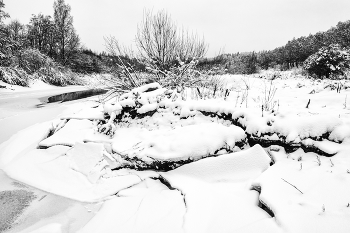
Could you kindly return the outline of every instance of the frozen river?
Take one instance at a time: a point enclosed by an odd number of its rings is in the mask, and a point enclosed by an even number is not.
[[[49,89],[39,90],[14,91],[12,92],[0,92],[0,144],[10,138],[14,134],[20,130],[37,123],[47,121],[55,118],[62,113],[66,105],[73,102],[60,102],[44,105],[48,97],[55,96],[65,93],[72,93],[87,90],[87,88],[82,86],[70,86],[68,87],[62,87]]]

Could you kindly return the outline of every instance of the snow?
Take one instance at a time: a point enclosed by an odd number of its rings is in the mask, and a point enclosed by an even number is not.
[[[109,174],[103,173],[97,173],[98,170],[92,169],[92,172],[85,172],[91,170],[91,163],[86,162],[78,167],[71,163],[72,161],[77,162],[78,159],[73,157],[71,153],[79,153],[74,157],[78,157],[81,150],[70,152],[70,147],[64,146],[54,146],[47,149],[34,149],[17,157],[9,164],[2,169],[12,178],[45,191],[49,192],[79,201],[89,202],[93,202],[101,200],[121,190],[136,184],[140,182],[140,177],[132,173],[125,173],[118,171],[110,172]],[[97,176],[96,173],[103,176],[104,177]]]
[[[157,103],[149,104],[145,103],[147,104],[145,104],[140,108],[137,110],[137,113],[142,114],[144,114],[148,112],[156,110],[158,108],[158,104]]]
[[[333,155],[339,152],[339,144],[337,143],[326,140],[320,141],[315,141],[311,139],[306,139],[302,141],[302,144],[306,146],[312,146],[321,150],[322,151],[327,153],[328,154]]]
[[[208,156],[223,148],[227,148],[229,150],[234,148],[236,143],[245,139],[246,136],[244,132],[241,128],[234,126],[227,127],[216,123],[209,123],[205,124],[202,124],[180,127],[173,130],[164,130],[152,131],[144,135],[144,139],[135,144],[126,150],[123,143],[119,142],[119,138],[124,141],[124,134],[119,134],[114,137],[113,142],[113,150],[120,154],[129,157],[136,157],[144,161],[161,160],[172,160],[176,161],[181,160],[185,160],[189,158],[196,160],[202,157]]]
[[[221,155],[217,157],[212,157],[203,159],[180,167],[172,171],[162,174],[167,179],[173,174],[175,174],[205,181],[211,183],[219,182],[238,181],[248,179],[257,176],[270,167],[271,159],[260,145],[256,145],[251,148],[240,152]]]
[[[147,84],[133,89],[132,88],[131,93],[143,93],[150,90],[154,89],[158,90],[156,89],[162,89],[161,85],[159,83],[155,82],[153,83]]]
[[[87,177],[90,182],[95,184],[99,180],[101,176],[108,172],[111,173],[111,171],[107,162],[103,156],[103,150],[104,148],[102,144],[88,143],[76,143],[73,149],[66,153],[69,158],[71,168],[76,171],[80,172]]]
[[[348,232],[350,228],[349,220],[350,214],[348,205],[349,201],[350,191],[349,185],[350,179],[349,175],[346,171],[346,167],[350,166],[349,158],[343,159],[349,151],[349,147],[344,151],[336,155],[330,159],[320,158],[321,164],[318,165],[315,153],[305,153],[299,150],[287,156],[284,151],[276,152],[271,152],[277,160],[276,164],[267,170],[255,181],[255,185],[261,186],[261,192],[260,199],[269,206],[275,214],[276,220],[283,229],[288,232],[329,232],[335,229],[338,232]],[[300,191],[295,188],[296,186]],[[302,158],[301,160],[296,158]]]
[[[63,128],[53,135],[45,139],[39,143],[39,146],[44,147],[50,147],[56,145],[61,145],[74,146],[78,142],[83,142],[86,140],[90,139],[90,140],[94,139],[98,140],[99,139],[103,140],[108,138],[95,132],[93,122],[85,119],[80,120],[73,119],[67,122]]]
[[[118,115],[121,113],[123,107],[122,106],[120,103],[116,103],[113,101],[106,102],[103,107],[104,108],[104,112],[110,113],[115,112],[117,116]]]
[[[56,223],[51,223],[53,224],[49,224],[33,231],[29,232],[30,233],[48,233],[46,232],[55,233],[62,233],[62,226],[60,224]]]
[[[186,201],[187,209],[185,216],[184,228],[185,232],[235,232],[240,229],[250,227],[258,222],[272,218],[258,207],[258,192],[251,190],[251,182],[269,167],[270,159],[266,153],[261,147],[257,145],[245,151],[208,158],[185,165],[172,171],[161,173],[162,176],[175,188],[182,191]],[[275,221],[271,221],[263,228],[264,232],[280,232]]]
[[[1,143],[8,139],[17,132],[32,125],[57,118],[61,114],[65,112],[70,103],[66,102],[63,104],[51,104],[42,108],[37,108],[36,106],[42,103],[40,99],[46,97],[67,92],[86,90],[86,87],[78,86],[57,87],[51,86],[46,88],[26,87],[12,86],[11,89],[0,88],[0,143]],[[81,101],[79,105],[76,105],[75,110],[76,111],[87,106],[85,101]]]
[[[103,120],[104,118],[103,111],[99,108],[85,108],[80,111],[64,116],[61,117],[61,119],[81,119],[98,120]]]
[[[50,130],[52,126],[52,122],[44,122],[46,123],[37,124],[23,130],[18,134],[16,134],[9,139],[9,140],[5,142],[0,145],[0,168],[2,169],[12,161],[15,157],[20,155],[27,150],[33,149],[37,147],[38,143],[42,140],[48,135]]]
[[[335,128],[331,133],[329,137],[329,139],[334,141],[337,142],[341,142],[345,140],[346,138],[350,138],[350,123],[348,123],[344,125],[341,125]]]
[[[55,89],[58,87],[53,86],[43,82],[42,80],[36,79],[35,80],[31,80],[29,83],[29,87],[25,87],[14,85],[9,84],[4,82],[0,80],[0,85],[6,87],[1,89],[0,88],[1,92],[6,92],[21,91],[25,91],[40,90]]]
[[[330,87],[337,81],[327,80],[314,81],[287,72],[274,81],[249,76],[221,76],[229,90],[229,97],[220,93],[213,97],[208,89],[200,99],[191,88],[182,96],[155,83],[136,88],[103,104],[92,102],[77,103],[44,110],[50,112],[45,118],[37,118],[40,123],[22,130],[0,145],[0,168],[11,178],[47,192],[81,202],[102,205],[85,224],[77,224],[73,232],[277,232],[349,232],[350,161],[350,109],[344,100],[350,93],[350,89],[343,89],[338,93]],[[54,219],[22,227],[22,232],[69,232],[66,221]],[[268,85],[276,89],[276,94],[270,101],[270,110],[261,110]],[[68,222],[75,222],[80,217],[71,213]],[[342,80],[343,86],[349,85],[349,80]],[[30,119],[34,114],[25,112]],[[63,210],[62,216],[69,211]]]
[[[183,220],[183,216],[186,211],[182,196],[180,192],[176,190],[169,190],[167,187],[156,180],[148,179],[126,190],[119,192],[117,196],[105,202],[98,214],[85,226],[78,233],[99,232],[114,232],[117,228],[119,232],[150,232],[154,233],[159,232],[171,232],[176,233],[185,232],[182,230]]]

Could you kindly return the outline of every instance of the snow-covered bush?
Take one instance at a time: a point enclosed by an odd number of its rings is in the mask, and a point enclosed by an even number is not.
[[[165,69],[160,68],[157,59],[145,60],[139,60],[133,57],[132,52],[121,46],[117,39],[113,37],[105,38],[107,52],[115,57],[114,66],[112,72],[112,76],[107,76],[101,79],[101,84],[109,87],[112,89],[107,93],[106,98],[116,96],[148,83],[157,82],[163,87],[178,91],[179,92],[183,91],[187,87],[198,87],[198,84],[207,78],[207,75],[199,72],[196,67],[199,59],[193,58],[184,60],[178,57],[173,61],[172,66]],[[136,69],[123,58],[136,59],[141,64],[145,65],[147,72],[142,72]]]
[[[52,66],[53,61],[47,56],[36,49],[28,48],[30,49],[26,49],[19,51],[19,53],[13,61],[14,65],[18,66],[24,70],[29,74],[33,74],[34,73],[40,69],[45,66]]]
[[[308,57],[304,62],[303,67],[310,75],[314,75],[320,78],[324,77],[328,78],[332,77],[335,78],[340,75],[343,75],[346,69],[349,68],[350,59],[350,55],[349,51],[341,49],[339,45],[335,44],[331,44],[331,45],[323,47],[318,51],[314,54]]]
[[[13,85],[28,86],[29,82],[29,76],[24,70],[20,68],[8,67],[1,67],[0,65],[0,80],[10,84]]]
[[[199,82],[201,74],[196,68],[198,61],[196,58],[194,58],[188,61],[183,61],[179,58],[177,58],[176,63],[171,67],[167,70],[163,70],[159,69],[157,65],[151,63],[146,68],[147,70],[156,76],[155,80],[159,83],[164,87],[171,88],[182,87],[193,87],[194,84]]]
[[[63,67],[44,54],[42,54],[39,50],[30,48],[20,51],[19,55],[16,60],[14,64],[24,70],[27,74],[31,75],[31,79],[39,79],[45,82],[53,85],[60,86],[73,85],[82,84],[82,82],[77,74],[73,73],[70,69]]]
[[[58,86],[77,85],[81,85],[85,82],[80,78],[79,74],[73,72],[69,69],[56,65],[58,66],[45,66],[43,67],[32,75],[32,78],[36,79],[40,79],[46,83]]]
[[[10,84],[24,86],[28,86],[31,79],[39,79],[49,84],[59,86],[74,85],[78,85],[83,83],[82,79],[80,79],[79,75],[73,72],[69,69],[61,66],[50,58],[38,50],[34,49],[26,49],[19,52],[18,55],[13,57],[11,62],[11,66],[7,67],[0,67],[0,80]]]

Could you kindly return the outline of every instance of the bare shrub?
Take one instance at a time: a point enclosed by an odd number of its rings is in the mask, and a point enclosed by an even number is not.
[[[106,76],[101,80],[103,84],[110,88],[112,90],[108,93],[109,95],[116,94],[126,92],[132,89],[140,86],[146,83],[147,79],[136,70],[135,71],[134,67],[126,60],[134,58],[134,52],[129,48],[121,46],[117,39],[111,36],[112,37],[104,37],[105,42],[105,46],[108,53],[115,59],[113,69],[111,70],[112,76]]]
[[[183,29],[180,30],[165,11],[161,11],[155,14],[150,11],[145,11],[143,20],[138,26],[136,38],[137,54],[131,49],[120,44],[116,38],[112,36],[105,38],[105,46],[107,51],[112,58],[114,63],[112,71],[113,75],[103,80],[106,86],[111,87],[110,95],[124,92],[149,82],[157,82],[163,86],[172,89],[178,89],[178,91],[183,91],[185,87],[191,87],[201,81],[202,74],[195,68],[198,63],[198,58],[203,57],[207,49],[205,42],[196,35]],[[135,63],[141,64],[145,67],[147,74],[133,67]]]
[[[277,90],[277,89],[273,83],[273,80],[268,81],[270,82],[264,82],[264,86],[262,100],[261,98],[262,104],[262,110],[265,111],[269,111],[273,110],[276,104],[276,101],[274,101],[275,94]]]
[[[40,52],[39,50],[30,48],[29,49],[25,49],[18,52],[18,56],[14,59],[13,64],[17,65],[27,73],[29,74],[33,74],[34,73],[43,67],[52,65],[53,62],[52,59],[45,55]]]
[[[154,14],[150,11],[145,11],[142,22],[138,26],[135,42],[137,48],[136,52],[130,47],[122,46],[115,37],[111,36],[105,38],[105,47],[113,62],[112,75],[103,77],[100,83],[112,89],[107,93],[106,97],[117,95],[150,82],[157,82],[162,86],[170,89],[174,89],[179,93],[184,91],[186,87],[194,87],[204,80],[204,76],[196,68],[199,58],[203,57],[207,50],[207,46],[204,41],[204,39],[200,39],[198,36],[183,29],[179,29],[168,14],[164,10]]]
[[[150,11],[145,11],[144,13],[143,20],[138,27],[136,38],[136,45],[139,51],[139,54],[144,62],[153,69],[156,69],[164,72],[177,65],[179,60],[183,62],[191,62],[195,58],[200,58],[204,56],[208,47],[203,38],[201,38],[197,35],[188,31],[189,30],[179,29],[177,26],[172,20],[169,14],[164,11],[160,11],[155,14]]]

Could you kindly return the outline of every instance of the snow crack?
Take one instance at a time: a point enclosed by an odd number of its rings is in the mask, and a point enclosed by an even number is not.
[[[183,197],[184,207],[185,205],[185,210],[186,210],[183,216],[183,221],[182,228],[185,232],[184,226],[185,226],[186,219],[186,215],[188,210],[188,208],[186,200],[186,196],[180,189],[173,187],[167,179],[161,175],[160,174],[158,178],[153,178],[156,179],[157,179],[163,184],[171,190],[175,190],[179,191],[182,197]]]

